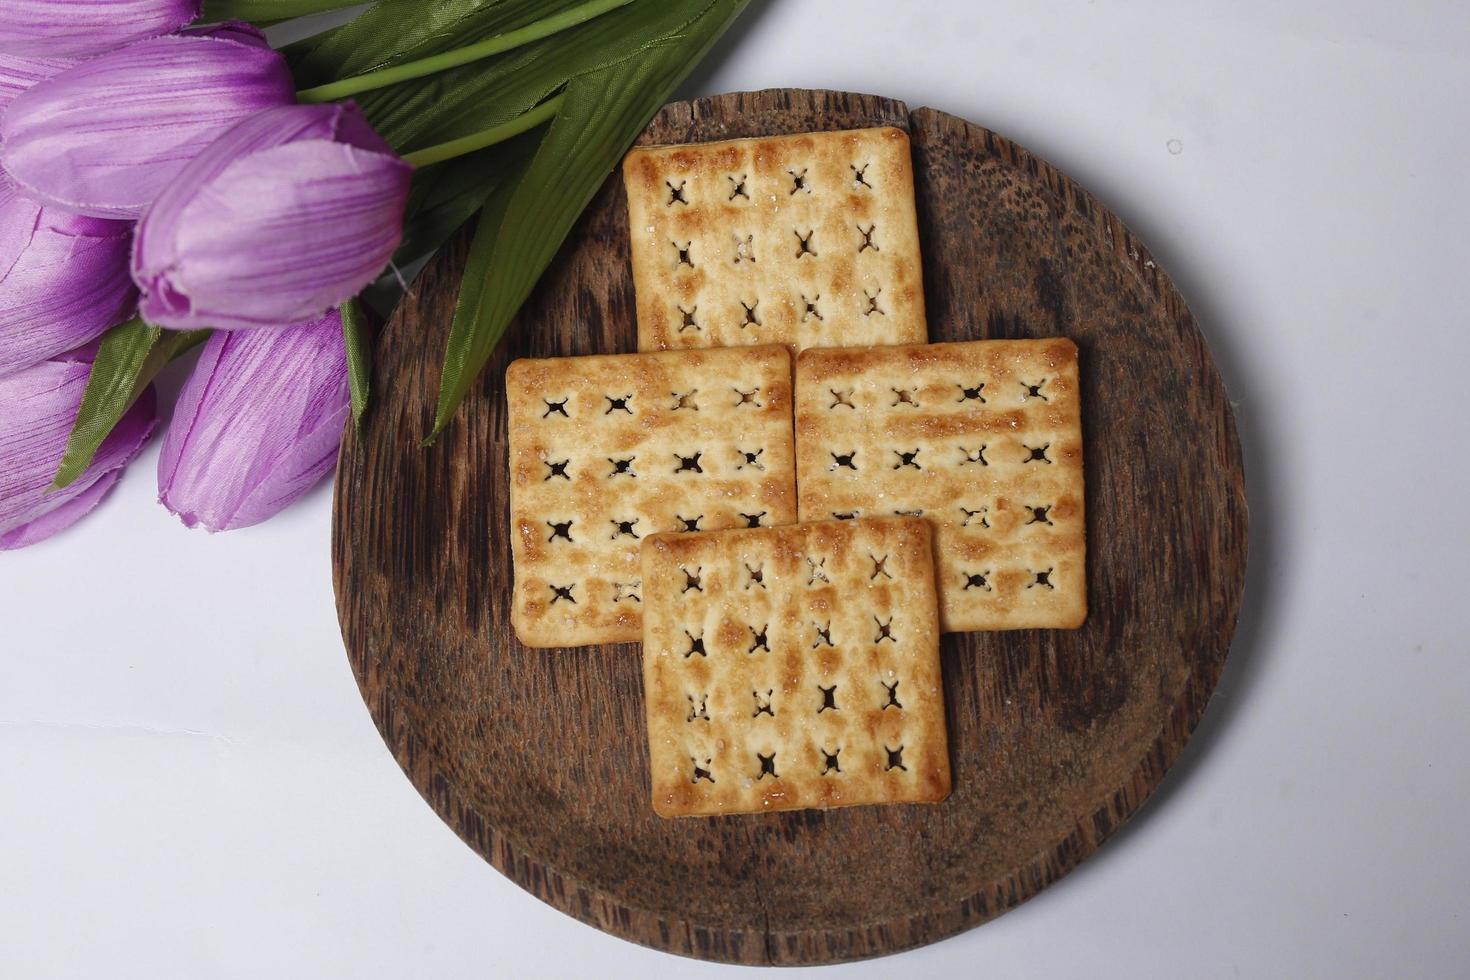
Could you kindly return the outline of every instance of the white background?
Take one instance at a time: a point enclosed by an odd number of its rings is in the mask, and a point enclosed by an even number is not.
[[[1181,977],[1446,977],[1470,974],[1470,639],[1470,518],[1466,518],[1470,277],[1470,6],[1372,1],[900,3],[879,0],[760,0],[686,89],[690,95],[778,85],[871,91],[943,108],[1000,131],[1059,165],[1113,207],[1151,247],[1199,315],[1236,403],[1249,471],[1253,539],[1246,611],[1227,672],[1195,740],[1145,811],[1083,868],[1016,911],[965,935],[895,958],[830,969],[823,976]],[[48,544],[0,557],[0,976],[30,977],[365,977],[738,975],[641,949],[577,923],[521,892],[466,848],[417,795],[377,737],[345,661],[330,594],[328,488],[262,527],[218,536],[187,531],[154,503],[155,445],[94,516]]]

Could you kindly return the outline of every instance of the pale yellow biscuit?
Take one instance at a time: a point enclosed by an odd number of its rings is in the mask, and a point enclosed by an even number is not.
[[[941,621],[945,631],[1078,627],[1086,617],[1085,530],[1082,444],[1076,346],[1071,341],[1060,338],[953,343],[907,347],[804,351],[798,359],[796,416],[800,519],[902,514],[926,517],[934,527]]]
[[[790,356],[783,347],[518,360],[506,372],[510,453],[510,501],[515,584],[511,619],[522,644],[541,647],[636,641],[641,637],[640,541],[654,533],[675,530],[705,530],[790,523],[795,517]]]
[[[889,802],[933,802],[948,796],[950,786],[930,532],[922,520],[889,518],[884,520],[830,521],[768,529],[651,537],[642,546],[642,575],[645,587],[643,666],[654,808],[662,816],[712,815]]]
[[[640,350],[781,343],[791,348],[922,343],[927,337],[912,168],[907,134],[896,128],[879,128],[633,149],[622,168],[627,191]]]

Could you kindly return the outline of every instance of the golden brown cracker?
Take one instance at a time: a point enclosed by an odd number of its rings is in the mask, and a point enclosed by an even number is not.
[[[1082,444],[1076,346],[1068,339],[983,341],[889,348],[807,350],[798,358],[796,411],[799,511],[802,520],[900,514],[926,517],[934,527],[941,621],[945,631],[1078,627],[1086,617],[1085,532]]]
[[[628,202],[640,350],[784,343],[792,352],[808,347],[923,343],[927,338],[912,168],[907,134],[894,127],[637,148],[625,158],[623,170]]]
[[[659,534],[642,544],[642,575],[645,586],[643,666],[654,808],[662,816],[712,815],[887,802],[929,802],[944,799],[950,788],[930,529],[922,520],[889,518],[683,535]]]
[[[637,641],[641,636],[642,595],[638,551],[641,540],[656,532],[773,525],[794,521],[795,501],[789,353],[779,345],[753,349],[692,351],[519,360],[509,366],[506,377],[509,422],[512,541],[515,579],[512,620],[522,644],[542,647]]]

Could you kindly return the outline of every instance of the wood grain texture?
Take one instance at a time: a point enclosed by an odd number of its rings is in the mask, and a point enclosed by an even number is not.
[[[672,142],[884,125],[907,127],[912,136],[932,340],[1068,335],[1081,348],[1091,614],[1081,630],[946,635],[942,646],[954,791],[945,803],[666,821],[651,812],[638,648],[627,644],[548,653],[519,647],[509,624],[510,573],[503,374],[511,358],[633,350],[635,333],[624,198],[615,174],[596,197],[447,432],[427,451],[416,446],[432,424],[440,361],[468,244],[462,234],[431,265],[382,335],[375,367],[375,406],[361,439],[348,432],[338,471],[333,553],[338,607],[349,657],[374,721],[413,784],[473,849],[535,896],[598,928],[659,949],[709,959],[748,963],[821,963],[894,952],[970,929],[1030,897],[1101,846],[1157,786],[1199,720],[1228,654],[1244,579],[1247,517],[1240,452],[1227,397],[1193,317],[1168,278],[1116,217],[1047,163],[988,130],[936,111],[852,94],[779,90],[671,104],[650,124],[644,142]]]

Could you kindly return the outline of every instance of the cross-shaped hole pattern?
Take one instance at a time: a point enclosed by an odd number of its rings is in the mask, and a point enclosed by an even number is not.
[[[744,262],[756,263],[754,239],[753,233],[742,236],[737,234],[735,238],[733,261],[738,264]]]
[[[639,640],[646,598],[637,586],[640,544],[652,534],[673,530],[688,532],[792,522],[795,516],[794,457],[790,424],[791,384],[789,353],[781,346],[517,361],[506,373],[510,449],[511,536],[515,573],[511,619],[523,644],[549,647]],[[691,180],[683,189],[692,206],[696,184]]]
[[[903,706],[898,697],[898,689],[900,682],[896,680],[890,683],[882,681],[878,681],[885,693],[881,710],[886,710],[891,707],[902,711]]]
[[[634,149],[624,162],[640,350],[780,343],[791,348],[920,343],[927,338],[911,157],[906,134],[894,129],[870,129]]]
[[[735,466],[736,472],[747,468],[764,471],[765,467],[761,459],[764,450],[759,448],[753,450],[737,447]]]
[[[697,698],[692,694],[687,695],[690,705],[690,709],[687,721],[691,723],[697,720],[709,721],[708,706],[708,693],[701,693]]]
[[[943,798],[948,791],[949,775],[938,653],[938,628],[931,533],[923,520],[882,518],[693,534],[657,534],[646,539],[641,556],[645,588],[643,668],[655,810],[666,817]]]
[[[838,351],[805,350],[798,360],[796,417],[799,509],[803,519],[837,518],[883,502],[883,513],[923,515],[935,529],[942,625],[949,631],[1022,628],[1077,628],[1086,617],[1086,576],[1081,414],[1076,347],[1068,340],[976,341],[972,342]],[[838,458],[866,461],[860,480]]]
[[[678,329],[681,333],[686,330],[692,330],[696,331],[701,330],[696,318],[698,307],[696,306],[686,310],[681,305],[678,309],[681,319]]]

